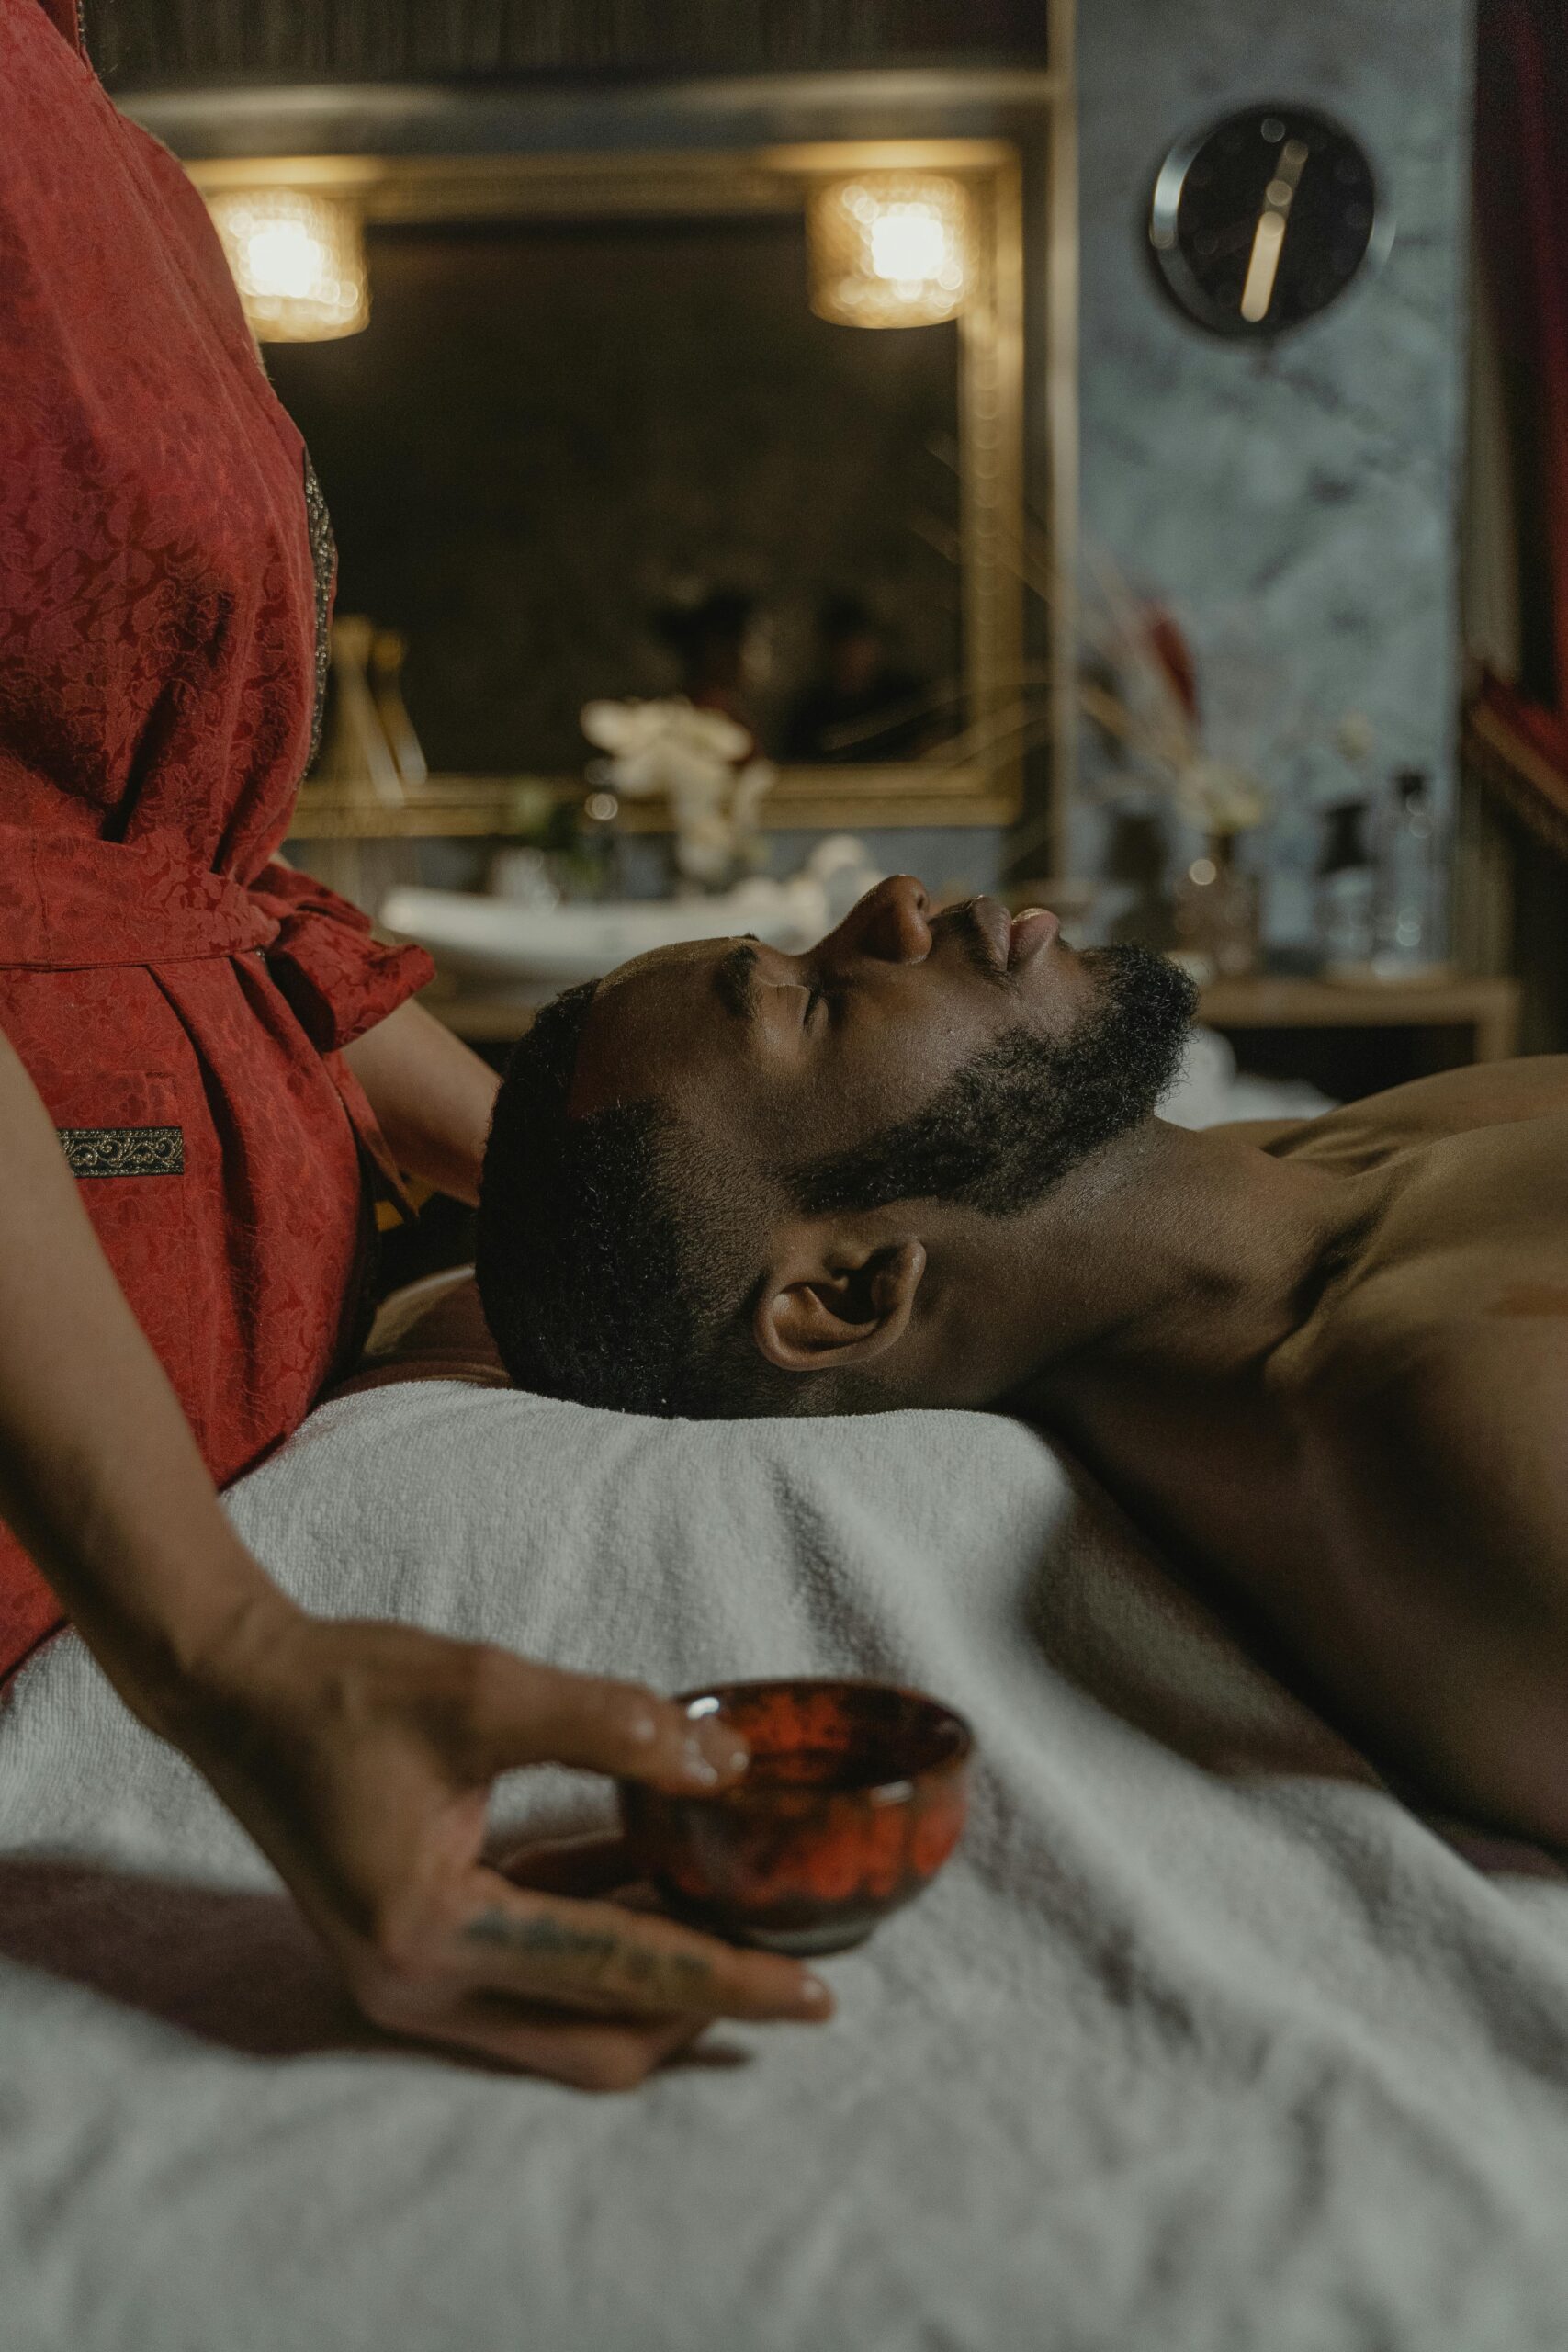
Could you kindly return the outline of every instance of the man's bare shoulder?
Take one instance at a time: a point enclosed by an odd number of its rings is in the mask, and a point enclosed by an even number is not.
[[[1440,1246],[1423,1257],[1391,1258],[1325,1306],[1285,1385],[1303,1466],[1326,1511],[1369,1537],[1367,1555],[1397,1576],[1407,1570],[1450,1590],[1486,1594],[1504,1611],[1529,1600],[1568,1633],[1568,1221],[1562,1251],[1555,1255],[1507,1257],[1488,1244]]]
[[[1347,1460],[1382,1455],[1407,1498],[1439,1514],[1515,1496],[1521,1525],[1550,1512],[1552,1543],[1568,1570],[1568,1113],[1544,1135],[1511,1134],[1505,1141],[1473,1133],[1448,1140],[1397,1170],[1384,1210],[1302,1334],[1288,1383],[1302,1426]]]
[[[1299,1495],[1318,1551],[1314,1574],[1321,1608],[1310,1629],[1320,1668],[1413,1781],[1470,1817],[1568,1848],[1568,1752],[1563,1742],[1563,1660],[1568,1655],[1568,1280],[1501,1282],[1489,1261],[1453,1250],[1429,1269],[1388,1267],[1328,1312],[1291,1402]]]
[[[1437,1074],[1359,1100],[1310,1120],[1286,1122],[1247,1136],[1272,1155],[1346,1169],[1371,1166],[1411,1146],[1487,1127],[1500,1127],[1568,1114],[1568,1056],[1546,1056],[1471,1066]]]
[[[1432,1397],[1487,1386],[1512,1397],[1520,1383],[1547,1381],[1568,1396],[1568,1060],[1500,1066],[1518,1080],[1498,1091],[1445,1091],[1449,1113],[1441,1125],[1420,1119],[1399,1129],[1370,1103],[1378,1132],[1395,1137],[1379,1156],[1366,1217],[1354,1230],[1314,1310],[1286,1354],[1292,1389],[1322,1399],[1337,1417],[1357,1395],[1386,1394],[1396,1380]],[[1465,1121],[1453,1114],[1467,1104],[1477,1114]]]
[[[1435,1250],[1429,1260],[1392,1263],[1373,1272],[1341,1302],[1325,1307],[1316,1322],[1296,1386],[1328,1395],[1339,1411],[1401,1385],[1431,1396],[1456,1390],[1514,1396],[1518,1387],[1545,1380],[1555,1387],[1554,1410],[1568,1411],[1568,1251],[1549,1262],[1505,1261],[1489,1249]]]
[[[1269,1376],[1289,1437],[1295,1503],[1311,1557],[1290,1634],[1309,1667],[1401,1771],[1469,1816],[1568,1847],[1568,1752],[1562,1738],[1568,1631],[1568,1066],[1561,1062],[1461,1074],[1350,1109],[1371,1115],[1357,1159],[1315,1158],[1325,1177],[1350,1176],[1345,1195],[1358,1209],[1309,1288],[1310,1310],[1269,1361]]]

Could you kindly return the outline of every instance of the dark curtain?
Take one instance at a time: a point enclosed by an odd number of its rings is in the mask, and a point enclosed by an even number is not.
[[[1568,812],[1568,17],[1563,0],[1482,0],[1478,64],[1475,177],[1478,229],[1495,307],[1516,477],[1521,621],[1520,675],[1510,682],[1488,675],[1479,697],[1491,733],[1508,729],[1534,757],[1526,763],[1542,790]]]

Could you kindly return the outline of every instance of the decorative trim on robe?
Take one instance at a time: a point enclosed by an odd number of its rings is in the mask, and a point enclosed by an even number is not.
[[[181,1126],[143,1126],[60,1128],[57,1133],[73,1175],[85,1179],[178,1176],[185,1171],[184,1134]]]

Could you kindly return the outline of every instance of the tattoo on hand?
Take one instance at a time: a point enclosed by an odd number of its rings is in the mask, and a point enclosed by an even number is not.
[[[707,1986],[712,1973],[707,1961],[685,1952],[655,1952],[605,1930],[575,1928],[545,1912],[521,1917],[493,1905],[467,1922],[462,1932],[467,1940],[501,1946],[547,1964],[558,1962],[564,1990],[622,1984],[667,2002],[672,2010],[689,2006]]]

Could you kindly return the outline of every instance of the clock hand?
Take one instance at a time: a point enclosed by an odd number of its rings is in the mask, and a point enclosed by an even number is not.
[[[1310,150],[1300,138],[1286,141],[1280,155],[1278,174],[1269,182],[1257,224],[1240,306],[1240,316],[1249,322],[1258,322],[1267,316],[1271,301],[1289,213]]]

